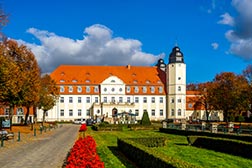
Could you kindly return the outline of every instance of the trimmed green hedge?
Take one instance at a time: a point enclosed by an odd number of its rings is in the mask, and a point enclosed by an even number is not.
[[[154,137],[150,138],[127,138],[129,139],[143,145],[147,147],[161,147],[165,146],[166,142],[166,138],[164,137]]]
[[[123,127],[125,127],[124,125],[120,124],[101,124],[97,125],[92,125],[92,126],[91,128],[96,131],[123,131]]]
[[[215,151],[229,154],[237,156],[240,156],[245,158],[252,159],[252,143],[235,140],[233,140],[221,138],[206,137],[200,136],[189,136],[188,139],[192,146],[198,147],[200,148],[204,148]]]
[[[181,130],[177,129],[163,128],[159,128],[159,131],[163,133],[173,134],[177,135],[188,136],[199,136],[216,137],[230,139],[239,140],[248,142],[252,142],[252,136],[248,135],[242,135],[230,134],[218,133],[214,133],[201,131],[197,131]]]
[[[183,168],[187,168],[198,167],[182,160],[177,159],[164,155],[161,153],[157,151],[152,148],[147,147],[139,143],[138,144],[135,140],[129,139],[122,139],[118,138],[117,141],[118,148],[124,155],[135,163],[140,167],[157,168]]]

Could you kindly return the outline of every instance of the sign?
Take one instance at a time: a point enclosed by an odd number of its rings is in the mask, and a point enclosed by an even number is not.
[[[6,121],[2,121],[2,127],[5,128],[9,128],[10,126],[10,120],[4,120]]]

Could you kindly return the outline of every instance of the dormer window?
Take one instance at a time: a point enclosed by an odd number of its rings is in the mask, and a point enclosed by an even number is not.
[[[69,86],[68,89],[69,92],[73,92],[73,87],[71,86]]]
[[[133,83],[138,83],[137,80],[134,80]]]
[[[61,79],[60,81],[61,83],[65,82],[65,80]]]
[[[95,86],[94,88],[94,92],[97,93],[99,90],[98,86]]]
[[[153,86],[151,86],[151,93],[155,93],[155,87]]]
[[[134,88],[134,92],[137,93],[139,92],[139,89],[136,85]]]
[[[64,86],[60,86],[60,92],[64,92]]]
[[[162,93],[163,91],[163,87],[160,86],[158,89],[159,93]]]
[[[146,84],[149,84],[151,82],[148,80],[146,80]]]
[[[128,94],[131,90],[130,86],[127,86],[126,89],[126,90]]]
[[[89,93],[90,91],[90,86],[86,86],[86,92]]]
[[[145,85],[142,89],[143,93],[146,93],[147,91],[147,89]]]
[[[86,83],[90,83],[90,80],[88,79],[85,80]]]
[[[73,79],[72,82],[75,83],[78,81],[75,79]]]
[[[77,87],[77,91],[78,93],[82,92],[82,87],[80,86]]]

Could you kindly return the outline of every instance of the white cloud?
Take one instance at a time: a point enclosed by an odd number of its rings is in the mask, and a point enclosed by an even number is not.
[[[229,25],[234,27],[233,28],[233,29],[226,32],[225,36],[231,44],[230,43],[229,53],[236,55],[244,59],[245,60],[252,60],[252,9],[252,0],[232,0],[232,4],[236,11],[238,16],[234,17],[231,16],[227,13],[226,13],[220,16],[224,18],[218,23]]]
[[[223,24],[227,25],[234,26],[234,22],[235,24],[233,17],[229,15],[231,14],[228,13],[226,13],[220,16],[221,18],[222,16],[222,20],[218,21],[219,24]]]
[[[150,65],[156,63],[159,58],[164,58],[164,54],[155,55],[148,53],[143,52],[141,48],[143,44],[139,41],[134,39],[125,39],[121,37],[112,37],[112,33],[113,33],[110,29],[102,25],[96,24],[86,28],[85,27],[83,39],[79,40],[75,40],[67,37],[59,36],[54,33],[43,30],[32,28],[28,29],[27,32],[33,35],[40,41],[41,45],[29,43],[21,40],[17,42],[24,44],[32,50],[36,57],[41,68],[43,73],[51,72],[58,66],[62,64],[94,65],[125,65],[129,64],[134,65]]]
[[[217,50],[219,46],[219,44],[215,42],[210,45],[212,46],[214,50]]]

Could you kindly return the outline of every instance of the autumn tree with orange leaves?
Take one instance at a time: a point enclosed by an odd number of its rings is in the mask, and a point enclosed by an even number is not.
[[[59,96],[59,89],[56,85],[56,82],[47,74],[41,77],[41,86],[40,95],[39,93],[40,99],[38,104],[38,108],[43,110],[43,114],[42,125],[43,125],[45,120],[45,116],[46,112],[54,107]]]
[[[230,72],[225,72],[223,73],[217,74],[214,79],[212,85],[213,83],[212,88],[210,92],[208,92],[211,103],[214,107],[214,109],[223,111],[224,121],[229,121],[230,119],[229,117],[231,116],[238,111],[242,111],[246,109],[245,107],[246,105],[246,99],[244,96],[245,91],[246,93],[247,85],[247,80],[241,75],[235,75],[234,73]]]
[[[25,118],[25,124],[27,124],[27,120],[30,113],[29,111],[31,107],[35,106],[38,102],[39,101],[40,81],[40,69],[33,53],[24,45],[19,45],[16,41],[12,40],[9,40],[4,43],[5,48],[6,56],[10,57],[15,64],[19,67],[19,73],[22,77],[22,84],[20,88],[21,89],[18,94],[20,102],[16,105],[23,106],[27,107],[27,112]]]

